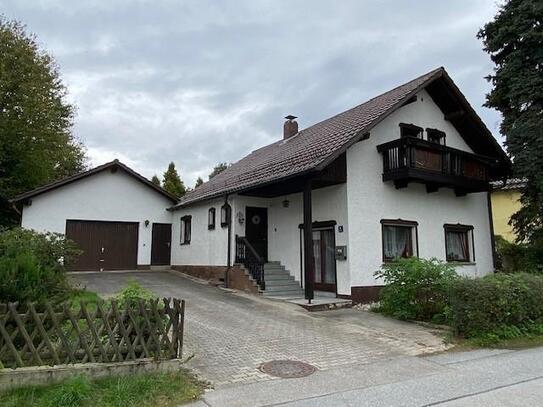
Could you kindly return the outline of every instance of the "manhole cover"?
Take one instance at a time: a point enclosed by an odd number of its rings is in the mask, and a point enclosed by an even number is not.
[[[258,369],[263,372],[272,376],[284,378],[295,378],[304,377],[310,375],[316,371],[315,367],[306,363],[292,360],[276,360],[264,363]]]

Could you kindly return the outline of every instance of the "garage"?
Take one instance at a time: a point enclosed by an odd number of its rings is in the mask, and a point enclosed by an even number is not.
[[[74,265],[70,265],[70,269],[76,271],[130,270],[137,269],[138,229],[138,223],[132,222],[117,222],[97,221],[75,220],[67,220],[66,225],[66,236],[75,242],[79,248],[83,252]]]
[[[158,186],[120,162],[116,160],[89,170],[38,188],[14,198],[11,202],[17,206],[22,215],[21,227],[38,231],[64,234],[76,243],[82,254],[75,263],[69,265],[69,269],[75,271],[124,270],[145,270],[158,265],[164,267],[170,264],[172,212],[167,209],[177,202],[176,198]]]

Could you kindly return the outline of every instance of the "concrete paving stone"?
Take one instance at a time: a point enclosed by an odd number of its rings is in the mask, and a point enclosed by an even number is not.
[[[310,313],[297,305],[270,300],[265,298],[238,294],[218,289],[170,272],[136,272],[132,273],[94,273],[72,275],[73,279],[92,290],[108,296],[115,293],[130,279],[135,279],[161,297],[178,297],[186,300],[185,338],[183,356],[195,355],[187,364],[193,371],[218,387],[234,383],[243,373],[254,372],[245,381],[270,380],[270,376],[260,377],[257,370],[259,365],[270,360],[291,359],[310,363],[322,371],[337,366],[360,366],[392,358],[444,350],[446,346],[441,338],[428,328],[392,320],[370,312],[348,309]]]

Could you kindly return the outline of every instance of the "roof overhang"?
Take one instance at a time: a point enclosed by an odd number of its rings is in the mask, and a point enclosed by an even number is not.
[[[140,182],[171,201],[173,203],[179,202],[177,198],[160,187],[156,185],[124,164],[117,160],[112,161],[94,168],[62,179],[37,188],[27,192],[18,195],[9,200],[10,203],[15,204],[27,201],[34,197],[62,187],[107,170],[114,172],[118,170],[124,171],[128,175]]]

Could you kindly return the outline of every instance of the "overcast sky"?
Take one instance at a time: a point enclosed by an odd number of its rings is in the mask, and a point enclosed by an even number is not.
[[[24,22],[59,63],[63,79],[78,110],[74,131],[87,147],[92,166],[117,158],[149,178],[156,172],[161,175],[171,160],[175,162],[186,184],[192,186],[197,176],[207,177],[214,164],[225,161],[234,162],[249,152],[282,137],[283,116],[295,114],[302,128],[349,108],[439,66],[444,66],[493,133],[497,136],[500,117],[496,112],[482,107],[489,85],[484,78],[493,68],[476,35],[479,28],[494,16],[497,9],[496,0],[414,1],[393,0],[277,1],[178,1],[2,0],[1,13]]]

